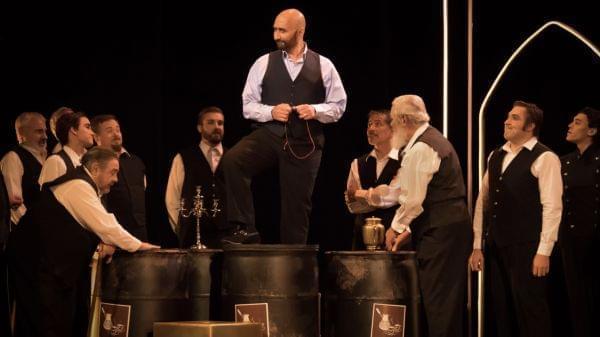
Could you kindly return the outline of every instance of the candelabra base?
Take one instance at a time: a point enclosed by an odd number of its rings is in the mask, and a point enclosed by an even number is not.
[[[207,247],[201,243],[197,243],[199,244],[195,244],[189,248],[191,249],[189,250],[200,250],[207,249]]]

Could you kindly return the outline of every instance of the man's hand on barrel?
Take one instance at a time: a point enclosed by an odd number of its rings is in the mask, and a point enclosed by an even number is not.
[[[110,263],[112,259],[112,255],[113,255],[116,249],[116,247],[105,243],[100,243],[97,248],[97,249],[100,259],[102,259],[106,258],[106,264]]]
[[[396,232],[391,226],[386,232],[385,238],[386,244],[386,249],[390,251],[397,251],[400,246],[410,237],[410,231],[405,230],[401,233]]]
[[[148,250],[155,249],[159,249],[162,247],[155,245],[151,244],[147,242],[142,242],[140,248],[139,246],[138,251]]]

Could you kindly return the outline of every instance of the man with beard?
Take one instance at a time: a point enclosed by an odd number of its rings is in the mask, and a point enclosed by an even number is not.
[[[474,214],[473,227],[474,238],[470,264],[474,271],[482,270],[485,254],[487,275],[486,285],[489,289],[492,313],[490,321],[494,326],[498,337],[521,336],[552,336],[551,319],[547,296],[547,278],[550,268],[550,256],[557,238],[562,209],[562,190],[561,167],[559,159],[550,149],[537,140],[543,121],[543,111],[534,104],[521,101],[515,101],[504,123],[504,137],[507,142],[501,147],[493,151],[488,158],[488,168],[483,178]]]
[[[215,199],[222,211],[217,213],[215,217],[202,215],[201,224],[201,233],[202,243],[210,248],[219,248],[221,244],[220,240],[228,232],[229,228],[225,215],[226,197],[223,173],[220,163],[223,155],[226,151],[221,142],[224,134],[224,114],[220,108],[213,106],[202,109],[198,115],[197,129],[202,139],[199,144],[183,150],[176,155],[173,161],[167,185],[165,201],[170,223],[179,240],[180,247],[188,248],[196,243],[196,218],[192,216],[185,218],[180,215],[180,200],[185,199],[185,209],[192,209],[197,186],[201,187],[205,208],[211,209]]]
[[[70,108],[63,106],[54,111],[51,116],[49,120],[49,124],[50,130],[54,137],[54,141],[57,143],[52,147],[51,153],[58,153],[62,149],[62,145],[61,145],[56,132],[56,126],[58,119],[64,115],[69,114],[75,112]]]
[[[273,34],[278,50],[262,56],[251,67],[242,95],[244,118],[254,120],[255,130],[236,144],[222,160],[227,184],[228,206],[228,221],[240,230],[226,240],[233,243],[256,242],[260,240],[255,228],[255,218],[251,188],[251,181],[254,176],[269,168],[278,167],[281,196],[281,220],[280,224],[281,242],[291,244],[305,244],[307,239],[312,192],[320,164],[324,139],[322,124],[337,122],[343,114],[346,104],[346,94],[338,73],[330,60],[310,50],[304,40],[306,24],[304,15],[296,9],[288,9],[281,12],[276,18],[273,25]]]
[[[374,192],[380,186],[389,184],[396,174],[400,166],[398,159],[398,150],[393,148],[391,144],[393,133],[391,126],[390,110],[373,110],[369,112],[367,131],[368,143],[373,146],[373,150],[366,154],[352,161],[345,194],[346,205],[351,213],[356,214],[353,239],[352,250],[365,249],[362,239],[362,227],[366,218],[374,216],[380,218],[385,228],[389,228],[397,208],[397,199],[387,203],[372,199]]]
[[[74,170],[81,165],[81,158],[88,148],[93,145],[93,133],[89,120],[85,114],[81,112],[66,114],[60,117],[56,126],[57,136],[63,148],[59,152],[48,157],[42,168],[39,179],[40,186]]]
[[[9,238],[7,248],[11,278],[14,282],[16,306],[15,315],[15,336],[61,337],[65,336],[84,337],[87,331],[90,293],[89,280],[89,264],[99,242],[103,242],[131,252],[159,247],[139,240],[123,229],[112,214],[108,213],[101,203],[100,196],[109,192],[111,186],[116,182],[119,164],[116,154],[112,151],[95,147],[89,150],[82,158],[82,166],[44,185],[38,202],[31,207]],[[107,251],[103,249],[99,255],[111,254],[114,250]]]
[[[428,337],[448,337],[463,336],[465,311],[466,268],[472,237],[470,217],[465,200],[466,196],[461,167],[458,157],[451,143],[436,129],[428,124],[430,119],[423,101],[418,95],[403,95],[394,99],[391,110],[392,124],[395,134],[396,146],[406,145],[402,153],[401,167],[396,178],[391,182],[388,198],[395,195],[400,205],[386,234],[386,247],[393,252],[410,238],[417,254],[419,282],[428,329]]]
[[[123,146],[123,140],[119,122],[114,115],[105,114],[96,116],[91,120],[91,125],[97,145],[102,148],[108,149],[114,151],[119,157],[119,167],[118,180],[111,188],[110,192],[103,196],[104,204],[109,212],[113,213],[121,225],[130,233],[142,241],[146,241],[148,237],[146,223],[145,191],[146,187],[145,165],[139,157],[127,151]]]
[[[12,224],[17,224],[19,220],[25,213],[27,209],[26,204],[31,204],[36,200],[39,195],[40,188],[38,181],[42,167],[46,159],[47,152],[46,147],[47,143],[46,126],[46,120],[44,116],[37,112],[24,112],[17,117],[15,124],[15,129],[19,145],[15,147],[10,151],[5,154],[0,163],[0,168],[3,174],[9,200],[11,207],[11,220]]]

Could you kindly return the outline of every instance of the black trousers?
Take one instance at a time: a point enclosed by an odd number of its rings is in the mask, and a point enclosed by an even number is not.
[[[85,337],[87,333],[89,315],[90,271],[87,267],[75,285],[67,285],[54,274],[38,269],[34,267],[11,263],[11,280],[14,284],[16,305],[15,316],[15,337]]]
[[[498,247],[493,243],[489,244],[485,255],[487,260],[488,276],[487,281],[491,296],[488,314],[499,337],[552,337],[551,320],[547,296],[547,277],[537,277],[533,275],[532,270],[533,259],[537,251],[538,242],[531,242],[503,247]]]
[[[574,337],[588,337],[600,335],[600,330],[597,319],[600,319],[600,281],[598,263],[600,256],[600,241],[597,234],[591,237],[567,237],[566,235],[561,237],[560,246],[566,287],[572,324],[573,334]]]
[[[308,235],[309,219],[312,206],[312,194],[321,159],[322,151],[319,147],[307,159],[296,159],[284,146],[284,138],[262,127],[242,139],[224,155],[222,161],[225,177],[227,196],[227,204],[228,222],[233,223],[239,223],[255,227],[255,216],[251,186],[252,177],[269,168],[279,167],[279,180],[281,195],[281,214],[280,227],[281,243],[290,244],[306,244]],[[305,148],[294,147],[295,152],[306,153]]]
[[[416,238],[414,243],[417,253],[419,280],[428,329],[428,337],[461,337],[465,335],[467,264],[472,245],[472,228],[469,220],[465,221],[427,229],[420,238]]]

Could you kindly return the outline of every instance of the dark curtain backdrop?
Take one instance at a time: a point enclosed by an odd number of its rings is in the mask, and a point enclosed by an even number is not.
[[[341,121],[326,128],[326,145],[314,197],[310,242],[319,244],[326,250],[350,248],[352,220],[343,203],[343,192],[351,159],[369,150],[365,137],[366,115],[371,108],[388,107],[395,96],[414,92],[425,99],[434,126],[442,129],[442,1],[386,1],[338,2],[315,1],[191,2],[149,0],[145,1],[39,2],[0,3],[0,131],[3,153],[14,141],[14,118],[22,111],[40,111],[47,116],[60,105],[70,106],[92,115],[110,113],[117,115],[121,121],[126,149],[141,156],[147,167],[151,240],[168,247],[176,243],[168,225],[164,205],[164,191],[171,161],[178,149],[199,142],[195,124],[197,111],[208,105],[219,105],[226,113],[225,145],[230,146],[249,132],[249,124],[241,116],[241,93],[250,65],[261,55],[273,49],[271,26],[275,15],[284,8],[297,7],[305,13],[308,23],[306,38],[310,47],[331,59],[340,73],[349,97],[346,113]],[[598,87],[599,63],[588,50],[565,33],[553,29],[540,39],[516,62],[489,105],[488,150],[501,143],[501,124],[512,101],[516,98],[538,102],[548,115],[541,139],[562,154],[570,149],[562,139],[570,114],[585,105],[599,106]],[[474,106],[476,111],[495,75],[518,44],[547,20],[558,19],[575,27],[596,43],[600,43],[600,31],[591,3],[572,1],[556,5],[536,0],[525,7],[520,0],[499,2],[475,1],[475,39]],[[450,1],[450,137],[461,157],[466,172],[466,1]],[[259,224],[270,240],[275,238],[278,211],[277,190],[269,178],[273,171],[259,179],[266,184],[256,201]]]

